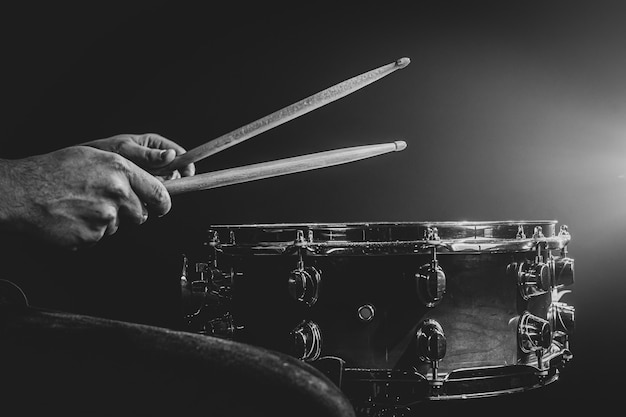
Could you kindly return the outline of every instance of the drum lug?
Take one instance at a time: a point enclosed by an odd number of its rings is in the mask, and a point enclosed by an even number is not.
[[[296,269],[290,272],[288,280],[288,289],[289,293],[294,300],[305,304],[311,308],[317,301],[319,297],[319,291],[321,279],[321,271],[312,266],[304,267],[303,253],[306,249],[306,243],[303,232],[299,230],[297,240],[302,244],[298,248],[298,261]]]
[[[195,263],[196,272],[200,273],[201,280],[191,281],[191,288],[192,292],[213,292],[221,298],[231,300],[231,291],[233,280],[235,274],[232,268],[229,272],[224,272],[218,268],[213,267],[206,263]]]
[[[542,349],[546,349],[550,347],[552,339],[550,323],[546,320],[527,312],[525,312],[519,320],[518,335],[519,346],[523,353],[530,353]]]
[[[544,362],[543,357],[544,353],[552,344],[552,330],[549,322],[539,317],[527,312],[520,317],[518,329],[518,344],[522,352],[529,354],[532,353],[536,354],[538,375],[546,375],[549,368],[549,364]]]
[[[193,271],[195,279],[189,279],[188,271],[189,267],[187,258],[184,254],[183,272],[181,278],[181,288],[183,296],[183,309],[188,330],[219,337],[232,338],[235,332],[244,327],[236,326],[230,312],[232,297],[232,288],[235,277],[239,275],[231,268],[225,270],[218,267],[217,258],[220,242],[218,232],[209,229],[206,245],[209,249],[209,262],[195,262]]]
[[[557,293],[555,297],[557,299],[551,303],[550,320],[552,324],[553,334],[553,339],[565,349],[569,349],[569,338],[574,334],[575,328],[575,308],[572,306],[558,300],[563,293]]]
[[[558,235],[558,238],[564,242],[561,249],[561,257],[565,258],[567,255],[568,251],[567,246],[571,239],[571,235],[569,231],[569,229],[567,225],[561,225],[560,228]]]
[[[297,327],[292,330],[291,334],[293,338],[294,356],[304,361],[315,361],[320,357],[322,346],[322,335],[319,327],[314,321],[302,321]]]
[[[555,321],[554,326],[555,331],[563,332],[570,335],[573,334],[575,327],[575,308],[563,302],[554,302],[553,305]]]
[[[574,259],[567,257],[557,257],[551,259],[551,269],[553,272],[553,284],[555,288],[566,286],[573,285],[574,281]]]
[[[520,264],[517,274],[519,291],[522,297],[526,300],[532,297],[544,294],[550,290],[551,284],[551,277],[549,265],[539,260],[535,262],[525,262]]]
[[[196,307],[195,311],[186,315],[187,326],[200,333],[213,335],[219,337],[232,338],[236,330],[240,330],[242,326],[236,326],[230,313],[232,297],[231,289],[234,275],[236,275],[232,269],[226,273],[206,263],[195,263],[195,272],[200,273],[200,279],[190,282],[188,287],[192,297],[200,299],[194,303]]]
[[[444,357],[446,353],[447,343],[443,328],[440,323],[433,319],[427,319],[422,322],[416,333],[417,345],[417,353],[422,361],[430,363],[432,371],[432,379],[430,382],[432,387],[437,388],[443,384],[443,380],[438,377],[438,367],[439,363]]]
[[[415,274],[416,282],[416,290],[421,301],[429,308],[433,307],[440,303],[446,290],[446,276],[442,268],[440,267],[436,258],[436,249],[433,247],[433,258],[431,262],[421,266],[417,274]]]
[[[300,302],[305,303],[308,307],[312,307],[317,302],[319,295],[319,286],[321,279],[321,273],[314,267],[307,267],[305,268],[298,268],[292,271],[288,280],[288,286],[289,292],[293,299]]]

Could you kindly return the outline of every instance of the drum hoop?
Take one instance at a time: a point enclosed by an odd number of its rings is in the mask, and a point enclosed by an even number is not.
[[[414,400],[416,404],[422,401],[435,401],[456,400],[474,398],[484,398],[526,391],[541,388],[558,380],[560,375],[557,367],[551,367],[545,375],[538,375],[535,368],[531,366],[519,364],[478,368],[466,368],[453,371],[442,377],[443,388],[460,381],[464,387],[472,386],[472,382],[476,382],[475,388],[483,388],[479,390],[469,390],[455,394],[451,394],[444,388],[441,393],[434,395],[427,394],[423,397],[417,396]],[[392,384],[429,386],[430,379],[420,374],[394,370],[376,369],[345,368],[342,382],[344,386],[361,383],[379,383],[388,386]],[[517,386],[487,388],[490,381],[495,381],[508,378],[512,380],[518,379],[521,375],[529,377],[530,383],[521,383]],[[352,399],[357,401],[357,397]]]
[[[309,255],[376,255],[430,253],[434,249],[441,253],[450,252],[475,253],[523,252],[533,250],[541,246],[544,250],[563,249],[570,241],[569,233],[556,235],[556,220],[540,220],[538,221],[522,221],[402,222],[352,223],[299,223],[216,225],[209,227],[214,238],[209,244],[219,247],[224,252],[244,254],[248,253],[271,254],[280,254],[297,252],[304,247]]]

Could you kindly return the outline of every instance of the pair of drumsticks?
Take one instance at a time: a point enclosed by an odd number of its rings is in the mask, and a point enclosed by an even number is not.
[[[171,195],[208,189],[256,180],[342,164],[405,149],[407,144],[403,141],[395,141],[390,143],[352,147],[306,155],[201,174],[166,181],[165,186]],[[198,161],[286,122],[348,95],[382,78],[398,69],[406,67],[410,62],[409,58],[401,58],[396,61],[344,81],[226,134],[210,141],[176,157],[166,169],[174,170]]]

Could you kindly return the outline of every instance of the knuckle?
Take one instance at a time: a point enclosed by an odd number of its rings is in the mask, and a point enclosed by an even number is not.
[[[156,203],[159,208],[160,214],[166,214],[170,210],[171,206],[171,200],[170,196],[165,187],[162,183],[157,181],[153,187],[154,193],[153,193]]]
[[[123,172],[128,172],[128,167],[127,160],[123,156],[118,153],[111,152],[106,154],[106,158],[108,158],[107,162],[112,169]]]
[[[113,206],[109,205],[102,209],[100,214],[102,222],[107,224],[109,223],[116,222],[117,220],[117,211]]]
[[[103,237],[105,233],[104,227],[97,230],[82,228],[84,229],[76,230],[72,237],[72,247],[79,248],[90,247],[98,243]]]
[[[102,172],[108,172],[110,176],[116,173],[121,173],[125,175],[128,175],[130,169],[128,164],[128,160],[120,154],[115,152],[101,152],[98,159],[94,161],[100,168]]]
[[[111,177],[107,184],[108,193],[112,196],[117,200],[128,200],[130,193],[130,189],[129,185],[117,177]]]
[[[155,145],[158,145],[162,140],[163,142],[163,137],[161,135],[154,133],[145,133],[141,135],[138,135],[139,140],[140,138],[140,143],[144,145],[150,147],[152,146],[159,147]]]

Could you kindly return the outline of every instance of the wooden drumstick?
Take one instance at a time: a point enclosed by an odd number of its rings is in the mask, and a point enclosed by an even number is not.
[[[405,57],[386,65],[354,77],[315,94],[264,117],[210,141],[176,157],[164,170],[172,171],[198,161],[291,120],[350,94],[372,83],[397,70],[405,67],[410,63],[410,59]]]
[[[404,141],[396,141],[391,143],[361,146],[321,152],[307,155],[233,168],[170,180],[164,183],[169,193],[173,195],[225,186],[299,172],[338,165],[405,149],[407,145]]]

